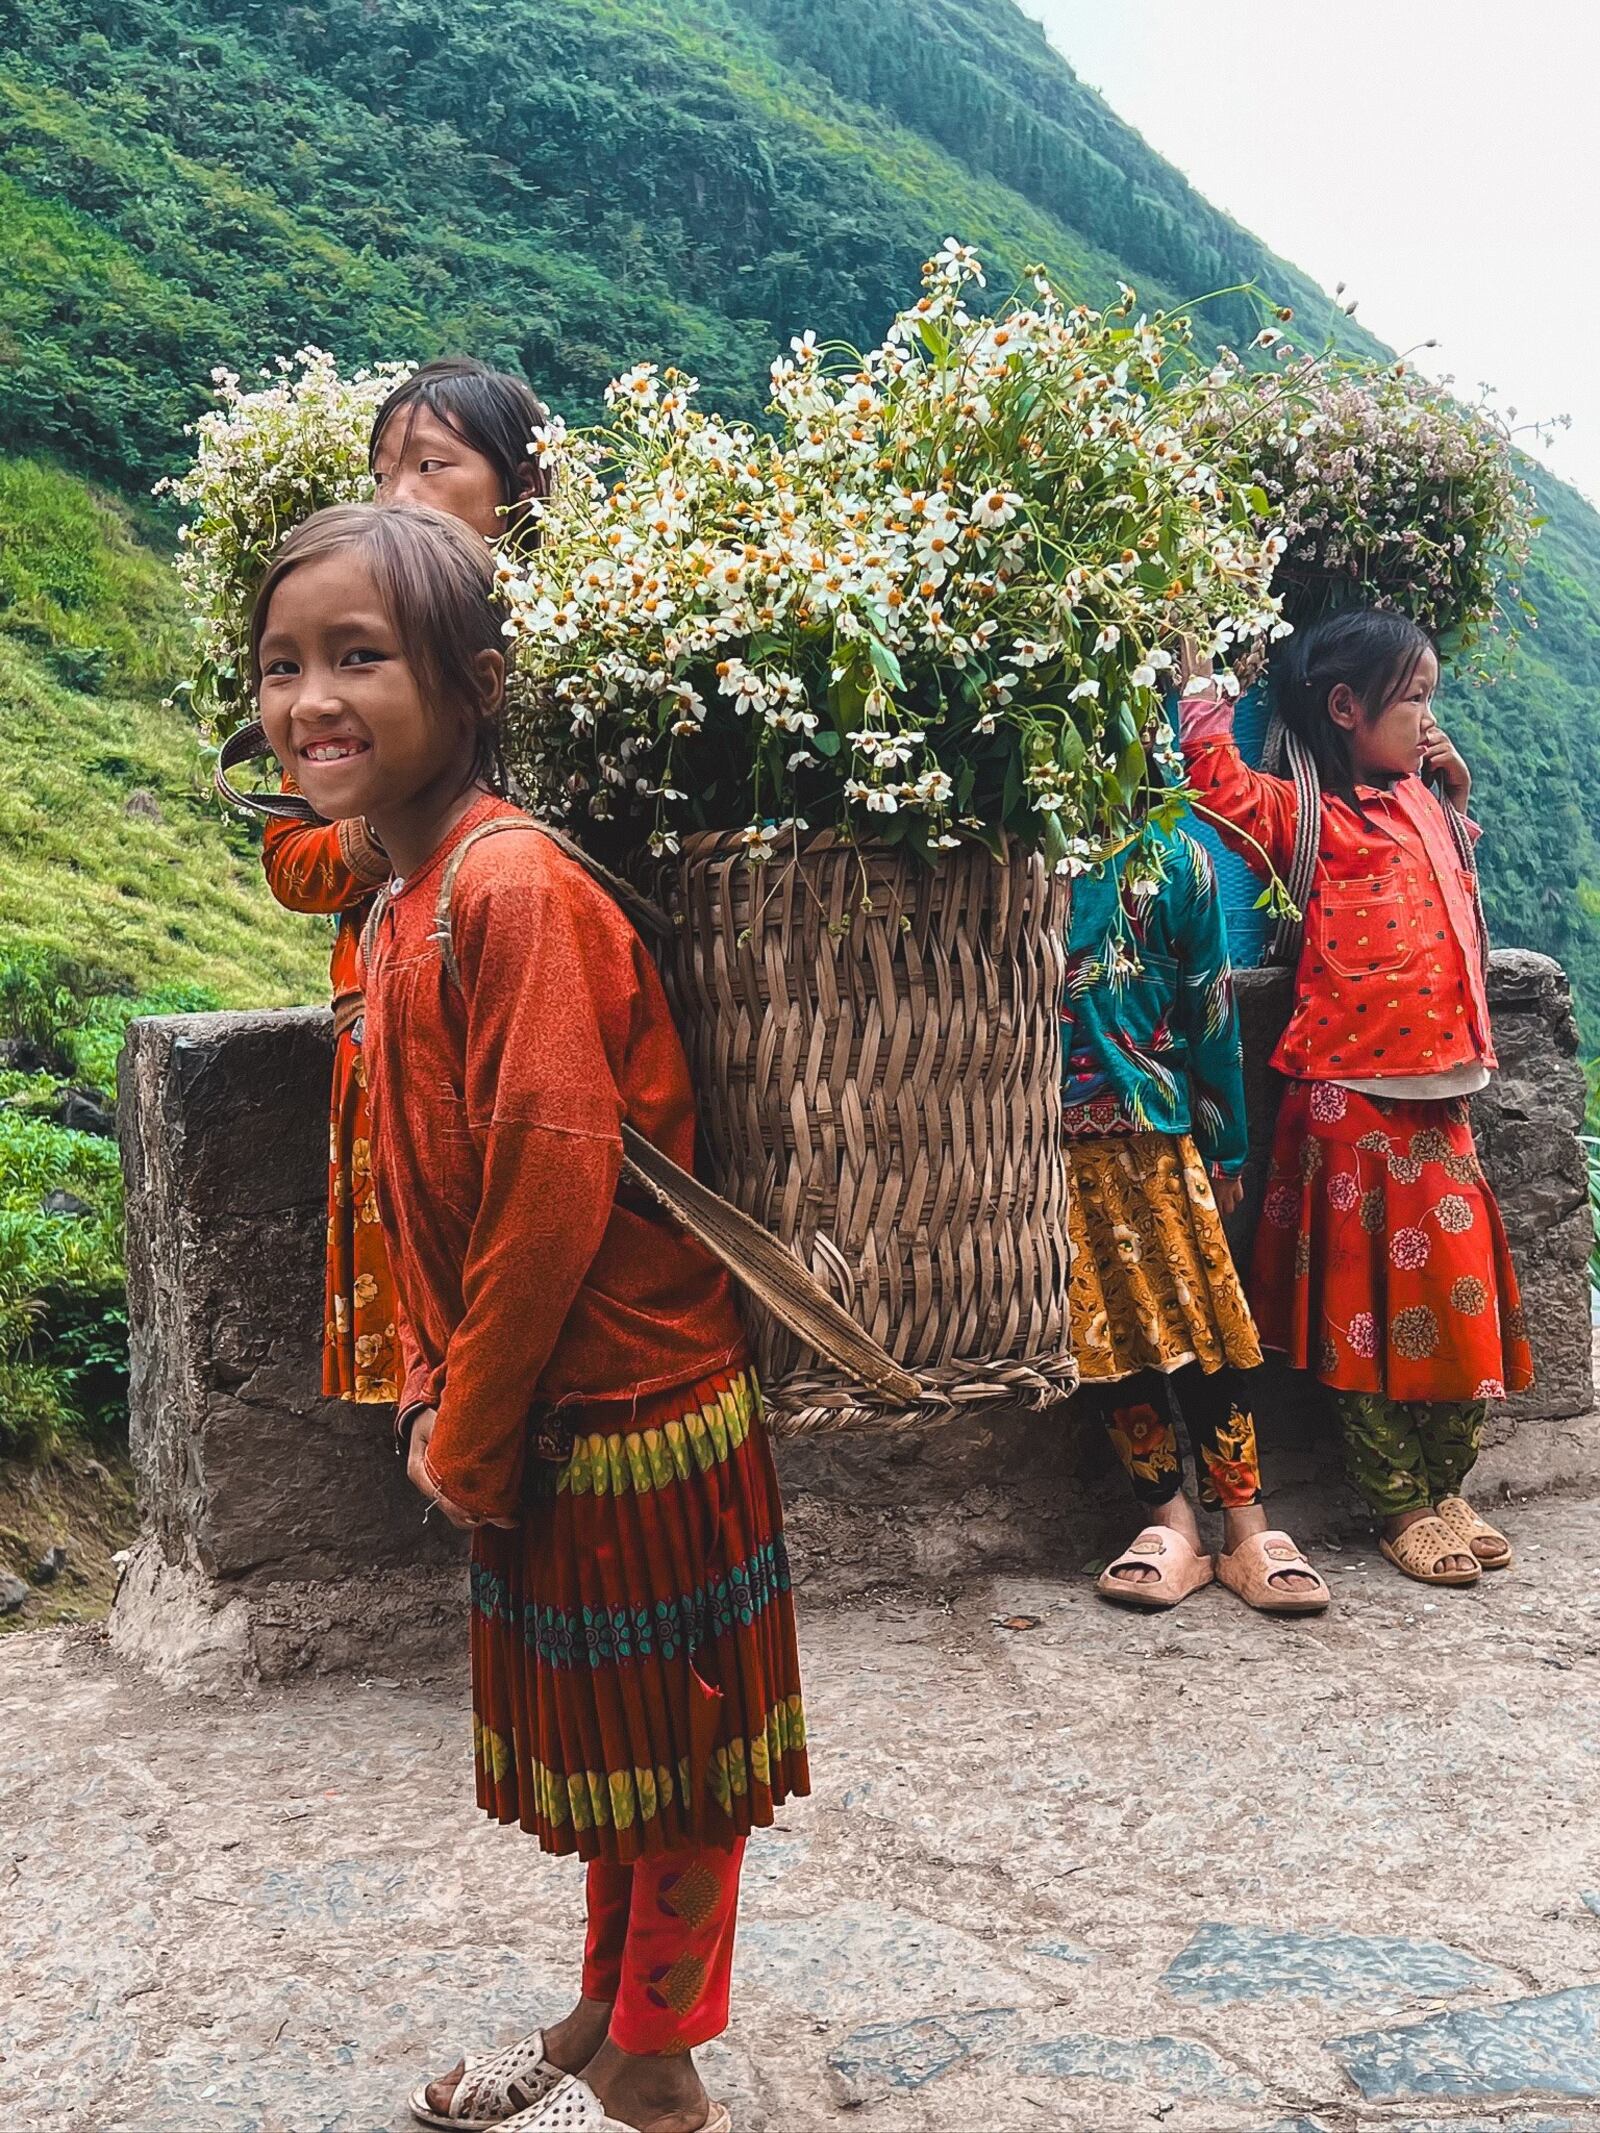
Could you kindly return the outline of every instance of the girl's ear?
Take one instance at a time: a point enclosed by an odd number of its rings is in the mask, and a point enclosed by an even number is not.
[[[516,474],[516,503],[528,502],[541,493],[540,469],[531,461],[525,460],[519,464]]]
[[[1362,718],[1362,707],[1359,699],[1348,684],[1341,682],[1335,684],[1330,692],[1327,702],[1328,715],[1331,721],[1347,731],[1354,731]]]
[[[497,650],[486,648],[476,654],[473,661],[473,671],[485,715],[496,716],[501,708],[505,691],[506,669],[504,656]]]

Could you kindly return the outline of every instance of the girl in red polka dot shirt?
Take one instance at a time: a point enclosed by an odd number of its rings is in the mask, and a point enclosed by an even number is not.
[[[1272,1064],[1287,1077],[1249,1289],[1262,1340],[1330,1387],[1341,1419],[1352,1477],[1384,1524],[1383,1553],[1423,1582],[1465,1584],[1511,1561],[1510,1544],[1463,1499],[1488,1404],[1531,1383],[1532,1367],[1516,1280],[1497,1207],[1478,1163],[1467,1105],[1495,1065],[1484,978],[1486,948],[1470,855],[1479,828],[1466,819],[1471,773],[1432,715],[1440,664],[1430,639],[1409,619],[1389,611],[1349,610],[1294,636],[1275,675],[1275,705],[1310,777],[1292,781],[1248,768],[1233,741],[1231,701],[1187,661],[1181,738],[1191,782],[1230,840],[1257,869],[1290,873],[1304,792],[1320,786],[1315,869],[1306,899],[1293,1009]]]

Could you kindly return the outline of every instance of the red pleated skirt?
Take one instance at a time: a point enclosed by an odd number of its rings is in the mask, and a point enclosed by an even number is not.
[[[1250,1297],[1262,1342],[1337,1390],[1382,1393],[1396,1401],[1446,1402],[1504,1398],[1532,1383],[1533,1367],[1517,1281],[1497,1204],[1482,1175],[1465,1100],[1406,1101],[1372,1098],[1327,1082],[1291,1081],[1284,1096],[1252,1266]]]
[[[477,1528],[473,1540],[471,1649],[478,1802],[491,1816],[534,1833],[546,1851],[625,1863],[658,1852],[727,1843],[770,1821],[785,1799],[809,1792],[805,1723],[781,1505],[758,1389],[749,1373],[733,1372],[635,1404],[577,1410],[575,1443],[548,1499],[534,1503],[517,1531]]]

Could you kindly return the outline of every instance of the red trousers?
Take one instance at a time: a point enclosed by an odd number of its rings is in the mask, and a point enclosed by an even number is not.
[[[589,1863],[587,1885],[588,1925],[582,1987],[585,1998],[613,2004],[609,2036],[622,2050],[638,2055],[689,2052],[722,2033],[727,2025],[739,1882],[745,1843],[742,1837],[727,1849],[707,1848],[647,1856],[628,1866],[597,1860]]]

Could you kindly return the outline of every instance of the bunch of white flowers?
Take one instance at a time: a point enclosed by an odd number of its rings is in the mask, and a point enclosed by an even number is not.
[[[1536,521],[1536,499],[1519,471],[1509,424],[1485,397],[1467,403],[1405,362],[1359,362],[1330,353],[1298,356],[1271,373],[1251,371],[1227,357],[1198,386],[1186,431],[1194,446],[1252,494],[1261,526],[1275,526],[1286,543],[1277,581],[1287,619],[1300,627],[1341,606],[1359,603],[1398,608],[1430,631],[1448,652],[1460,653],[1500,633],[1507,617],[1531,613],[1516,584]]]
[[[195,631],[195,664],[174,694],[187,698],[209,738],[217,742],[250,717],[247,633],[255,595],[271,555],[287,533],[314,511],[332,504],[369,500],[374,492],[368,465],[368,437],[377,408],[415,366],[400,362],[383,363],[342,378],[332,355],[309,345],[259,373],[263,383],[247,391],[238,375],[222,367],[211,373],[217,404],[188,429],[198,441],[194,463],[186,474],[157,484],[183,507],[178,568]]]
[[[800,336],[773,369],[773,435],[719,420],[695,405],[696,381],[643,363],[610,387],[611,425],[560,440],[561,470],[533,552],[501,562],[522,684],[508,720],[508,756],[537,802],[624,853],[640,844],[671,853],[688,830],[742,831],[756,857],[801,828],[852,826],[931,856],[969,834],[997,848],[1011,835],[1067,868],[1090,865],[1120,837],[1150,778],[1141,736],[1154,723],[1177,636],[1187,633],[1218,657],[1280,628],[1271,583],[1281,544],[1237,486],[1195,456],[1176,423],[1171,395],[1195,375],[1185,318],[1138,316],[1132,289],[1106,312],[1066,304],[1039,270],[993,315],[969,313],[967,296],[984,278],[973,252],[951,240],[925,270],[923,294],[867,355]]]

